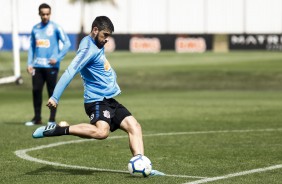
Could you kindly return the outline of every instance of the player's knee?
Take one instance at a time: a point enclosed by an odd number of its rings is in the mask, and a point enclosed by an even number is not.
[[[133,116],[128,116],[130,117],[126,117],[122,122],[120,128],[125,131],[131,134],[142,134],[142,128],[140,124],[138,122]]]
[[[142,128],[140,124],[136,121],[132,122],[131,121],[128,125],[129,127],[129,131],[133,133],[135,132],[135,133],[143,131],[142,130]]]
[[[97,121],[95,125],[92,130],[91,136],[96,139],[100,140],[105,139],[109,136],[110,131],[110,127],[108,123],[103,121]]]
[[[100,132],[99,137],[99,139],[103,140],[101,139],[105,139],[110,135],[106,132]]]
[[[142,130],[142,129],[141,125],[137,122],[137,124],[135,126],[136,130],[139,132],[143,131]]]
[[[109,136],[109,132],[105,130],[98,130],[98,131],[92,134],[92,137],[96,139],[102,140],[105,139]]]

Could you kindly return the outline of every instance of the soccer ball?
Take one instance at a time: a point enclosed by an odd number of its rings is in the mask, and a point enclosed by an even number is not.
[[[130,174],[133,175],[143,175],[141,176],[145,177],[149,176],[152,170],[152,164],[148,157],[140,155],[138,155],[131,158],[128,164],[128,169]]]

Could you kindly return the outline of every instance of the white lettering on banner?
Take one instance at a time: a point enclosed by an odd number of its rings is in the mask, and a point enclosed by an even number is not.
[[[109,36],[108,41],[105,45],[105,52],[113,52],[114,51],[116,46],[114,38],[110,37]]]
[[[264,35],[259,35],[258,34],[257,39],[259,43],[259,44],[263,44],[265,39],[266,39]]]
[[[282,44],[273,45],[269,44],[267,46],[266,44],[266,49],[269,50],[277,50],[281,51],[282,49]]]
[[[178,37],[175,42],[175,48],[176,52],[180,53],[185,52],[199,52],[201,53],[206,51],[206,44],[205,39],[200,37],[198,38],[188,38]]]
[[[235,44],[243,45],[245,42],[245,37],[243,36],[237,36],[233,35],[232,37],[231,35],[231,43],[237,45]]]
[[[267,40],[268,44],[274,44],[275,45],[279,43],[279,39],[277,35],[273,36],[269,36]]]
[[[263,44],[269,45],[269,44],[273,45],[282,44],[282,35],[242,35],[236,36],[238,35],[232,35],[231,38],[231,44],[234,45],[265,45]]]
[[[132,37],[130,40],[130,51],[133,52],[138,52],[155,53],[160,52],[161,48],[161,46],[159,38],[148,38]]]
[[[0,50],[1,50],[4,44],[4,41],[2,36],[0,36]]]
[[[251,36],[250,36],[246,38],[246,44],[249,45],[257,45],[257,41],[255,37]]]

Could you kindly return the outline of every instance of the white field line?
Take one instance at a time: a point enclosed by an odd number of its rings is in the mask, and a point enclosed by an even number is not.
[[[39,146],[27,149],[19,150],[15,151],[14,153],[19,157],[25,160],[44,164],[48,165],[64,167],[71,168],[88,170],[99,171],[111,172],[120,173],[128,173],[128,171],[116,170],[106,169],[100,168],[88,167],[72,165],[63,164],[55,162],[51,162],[35,158],[28,155],[27,152],[49,148],[63,145],[67,144],[78,143],[89,141],[93,141],[95,139],[84,139],[80,140],[75,140],[63,142],[59,142],[46,145]],[[161,136],[182,135],[188,135],[203,134],[224,133],[234,133],[255,132],[259,132],[278,131],[282,131],[282,129],[254,129],[252,130],[229,130],[213,131],[209,131],[187,132],[179,132],[165,133],[151,134],[143,135],[144,137]],[[197,181],[203,181],[207,179],[212,179],[210,178],[197,176],[179,175],[167,175],[165,176],[176,177],[184,177],[189,178],[202,179]],[[110,137],[107,139],[112,139],[127,138],[127,136],[112,136],[114,137]]]
[[[215,181],[226,179],[234,177],[246,175],[255,173],[259,173],[263,172],[277,169],[281,169],[282,167],[282,165],[273,165],[273,166],[261,168],[245,171],[240,172],[236,173],[234,173],[226,175],[214,177],[208,178],[203,179],[191,182],[185,183],[186,184],[199,184],[206,183],[210,182]]]
[[[44,164],[48,165],[64,167],[69,168],[79,169],[96,171],[100,171],[118,173],[128,173],[128,171],[118,170],[107,169],[90,167],[63,164],[55,162],[51,162],[47,161],[32,157],[27,154],[27,152],[49,148],[63,145],[67,144],[78,143],[89,141],[95,141],[95,139],[83,139],[81,140],[75,140],[63,142],[54,143],[46,145],[39,146],[27,149],[19,150],[15,151],[15,154],[22,159],[30,161]],[[165,176],[174,177],[180,177],[187,178],[200,179],[207,178],[205,177],[196,176],[180,175],[167,175]],[[112,139],[127,138],[127,136],[112,136],[114,137],[110,137],[107,139]],[[153,134],[151,135],[147,135],[149,136],[153,136]]]

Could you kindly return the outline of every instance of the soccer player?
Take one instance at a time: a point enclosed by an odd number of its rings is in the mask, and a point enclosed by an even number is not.
[[[132,155],[144,155],[144,150],[141,126],[128,110],[128,109],[113,98],[121,93],[120,88],[116,80],[116,74],[105,55],[104,46],[108,41],[109,37],[114,31],[114,26],[109,18],[105,16],[100,16],[95,18],[92,24],[92,29],[90,34],[82,39],[78,49],[77,54],[61,77],[56,86],[53,94],[49,100],[47,106],[52,109],[57,107],[60,97],[65,89],[77,73],[80,72],[84,85],[84,103],[85,111],[90,119],[90,123],[84,123],[63,127],[62,127],[57,124],[53,124],[37,128],[33,134],[33,138],[39,138],[55,136],[70,135],[78,136],[83,138],[106,139],[109,135],[110,131],[112,132],[118,129],[124,130],[128,134],[129,140],[129,145]],[[163,173],[153,170],[151,175],[164,175]]]
[[[39,15],[41,18],[41,22],[35,25],[32,30],[31,35],[30,44],[30,48],[28,53],[28,57],[27,68],[28,73],[32,75],[32,88],[33,100],[34,116],[31,121],[25,123],[26,126],[31,126],[37,124],[42,124],[41,117],[42,95],[43,87],[46,82],[47,86],[48,96],[51,97],[55,87],[57,80],[58,73],[61,61],[66,54],[69,49],[71,45],[69,39],[67,35],[59,25],[51,21],[50,22],[51,11],[51,7],[47,4],[44,3],[39,6]],[[55,123],[56,109],[50,109],[49,123]],[[59,44],[60,40],[63,45],[61,49],[59,48]]]

